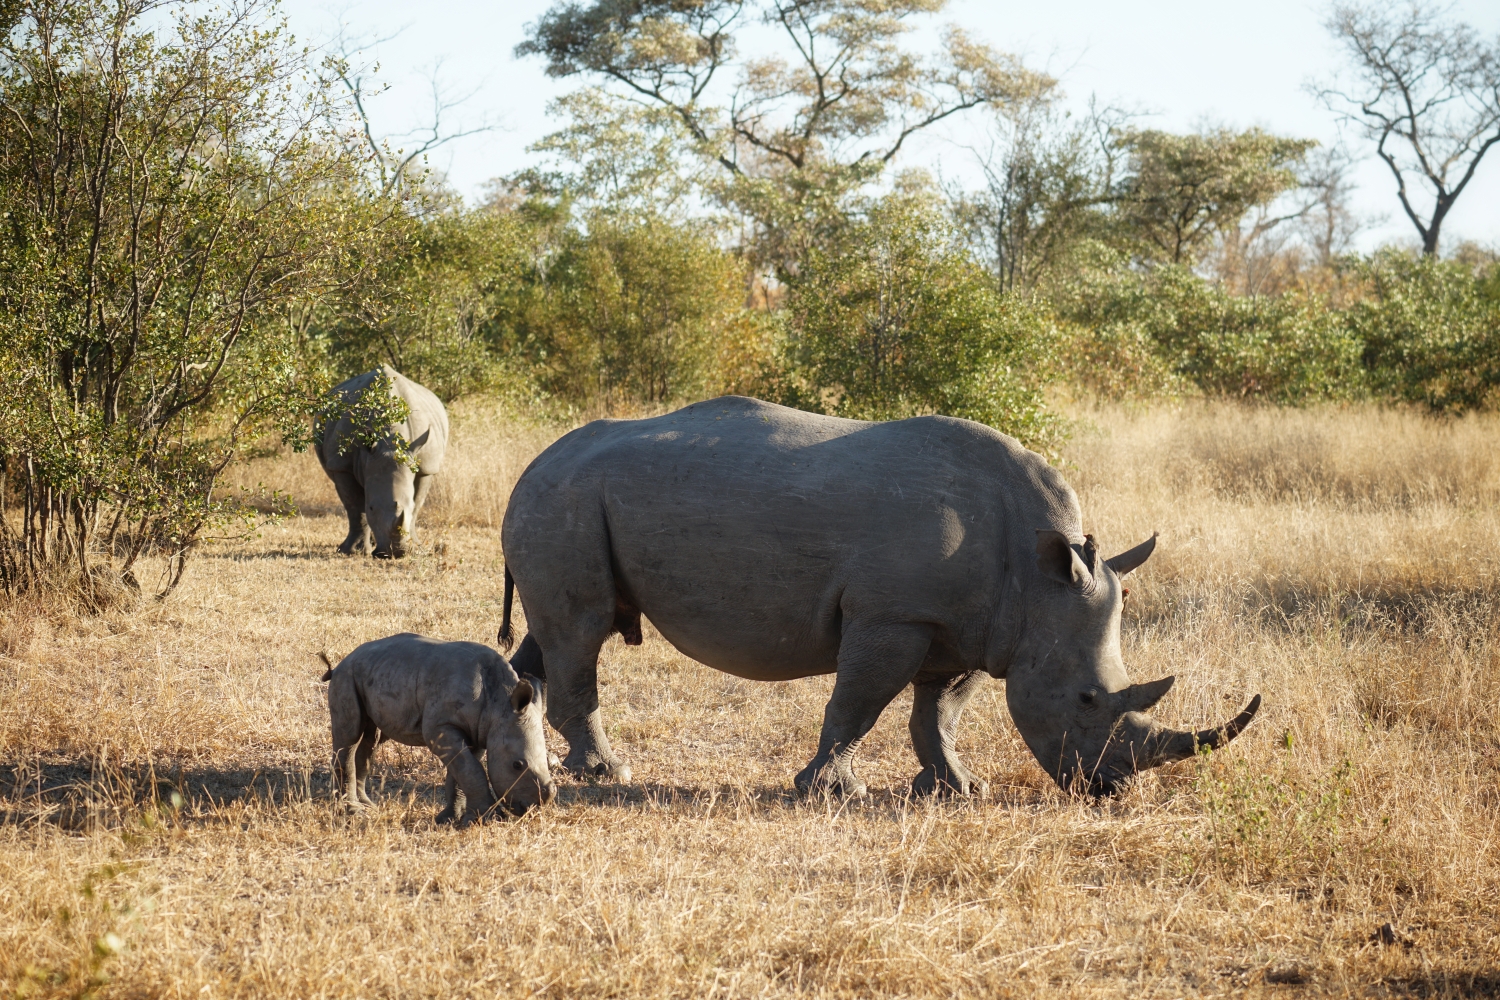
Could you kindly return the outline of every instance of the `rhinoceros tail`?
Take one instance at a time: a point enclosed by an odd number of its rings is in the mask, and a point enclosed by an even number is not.
[[[515,641],[511,620],[515,586],[513,577],[507,565],[504,572],[504,588],[502,622],[497,638],[498,644],[502,650],[508,652]]]
[[[318,655],[323,661],[328,668],[320,677],[320,682],[328,682],[332,678],[334,667],[335,666],[326,651],[320,651]]]

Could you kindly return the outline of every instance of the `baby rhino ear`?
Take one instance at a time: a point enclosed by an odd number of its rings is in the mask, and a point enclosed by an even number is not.
[[[535,693],[533,687],[529,681],[523,677],[518,682],[511,694],[510,700],[515,711],[519,713],[532,704],[535,698]]]

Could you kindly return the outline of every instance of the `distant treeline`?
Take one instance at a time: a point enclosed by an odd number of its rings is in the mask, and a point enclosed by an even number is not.
[[[254,0],[224,8],[146,0],[61,0],[10,5],[0,37],[0,385],[0,581],[9,592],[60,580],[97,605],[141,587],[134,570],[145,552],[169,556],[158,593],[170,591],[204,532],[250,523],[280,498],[228,495],[216,486],[228,462],[286,442],[304,448],[333,383],[384,361],[447,398],[491,394],[535,415],[637,412],[728,391],[870,420],[937,412],[984,421],[1049,452],[1065,429],[1047,402],[1054,387],[1124,399],[1197,394],[1289,404],[1354,397],[1409,401],[1444,414],[1493,405],[1500,376],[1500,270],[1488,252],[1353,254],[1345,160],[1304,140],[1210,127],[1188,136],[1141,128],[1112,108],[1073,118],[1060,111],[1057,81],[950,28],[935,55],[902,47],[910,20],[942,6],[932,0],[559,4],[536,22],[520,52],[586,84],[555,106],[563,127],[533,148],[537,167],[494,182],[482,204],[467,204],[424,169],[421,156],[377,140],[367,117],[369,68],[347,51],[313,62]],[[984,185],[966,190],[899,166],[901,153],[922,130],[962,115],[972,122]],[[728,39],[752,14],[780,34],[782,61],[742,58]]]

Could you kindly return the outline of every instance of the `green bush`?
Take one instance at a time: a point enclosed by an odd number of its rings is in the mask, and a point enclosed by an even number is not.
[[[1347,310],[1344,320],[1350,336],[1363,345],[1362,360],[1376,391],[1387,398],[1421,403],[1436,411],[1459,412],[1491,403],[1500,380],[1500,266],[1480,270],[1461,264],[1387,250],[1369,258],[1349,260],[1346,270],[1363,285],[1364,297]]]
[[[1212,397],[1252,398],[1287,404],[1359,397],[1368,392],[1359,340],[1320,298],[1299,294],[1270,297],[1244,297],[1227,294],[1185,268],[1169,265],[1141,271],[1117,264],[1086,268],[1054,297],[1061,314],[1079,331],[1080,357],[1093,359],[1090,368],[1072,373],[1079,382],[1112,395],[1147,395],[1188,385]],[[1135,386],[1096,366],[1113,358],[1124,360],[1141,373]]]
[[[532,367],[540,384],[553,396],[572,405],[613,407],[683,401],[701,397],[715,388],[720,342],[736,333],[745,293],[745,277],[739,261],[720,247],[707,227],[656,218],[621,217],[601,213],[589,219],[586,226],[570,226],[561,236],[555,253],[544,262],[515,325],[515,347]]]
[[[1043,389],[1052,368],[1049,357],[1057,333],[1047,314],[1020,297],[997,292],[992,276],[969,257],[942,216],[924,199],[895,194],[875,206],[866,219],[850,227],[831,248],[810,251],[802,277],[791,291],[788,303],[791,328],[773,393],[783,402],[806,409],[862,419],[882,420],[932,413],[969,418],[1010,433],[1032,447],[1048,450],[1059,440],[1063,425],[1046,407]]]
[[[522,212],[449,209],[422,216],[403,211],[388,220],[375,239],[348,263],[351,276],[335,300],[319,313],[313,330],[341,378],[387,364],[431,389],[445,401],[476,392],[505,392],[528,380],[524,367],[517,364],[509,340],[548,236],[548,228]]]

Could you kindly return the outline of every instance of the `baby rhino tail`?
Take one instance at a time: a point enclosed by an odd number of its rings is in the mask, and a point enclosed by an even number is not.
[[[335,664],[332,661],[326,651],[320,651],[318,655],[323,661],[328,668],[320,677],[320,682],[327,682],[331,680]]]

